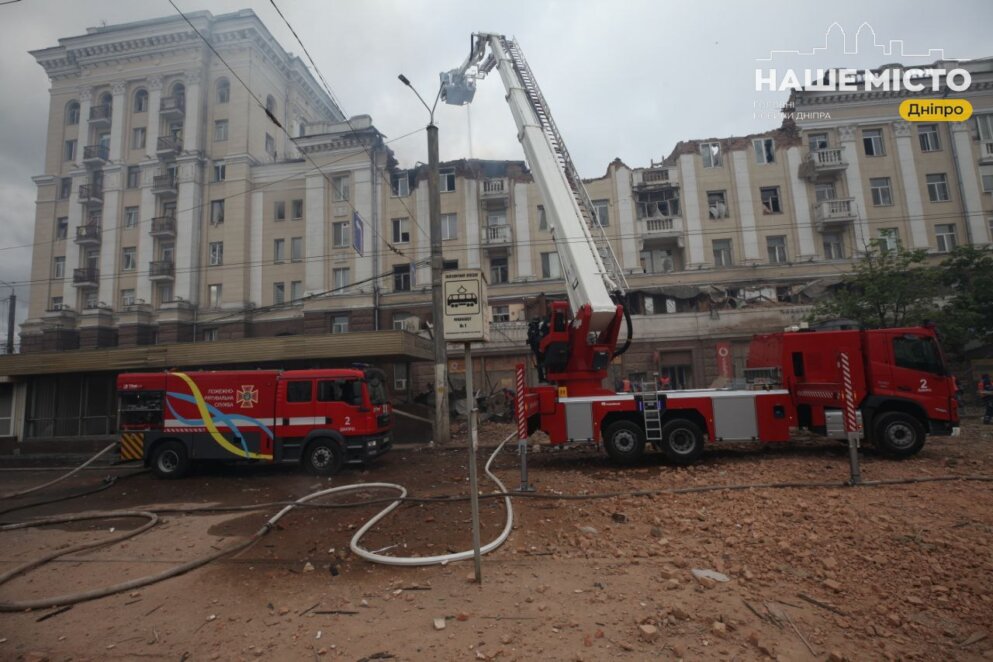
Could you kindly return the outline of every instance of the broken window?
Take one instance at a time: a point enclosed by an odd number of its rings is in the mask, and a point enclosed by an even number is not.
[[[753,145],[757,164],[767,164],[775,162],[774,147],[774,141],[769,137],[764,139],[757,139],[753,140]]]
[[[808,141],[809,149],[813,152],[829,148],[828,137],[827,133],[815,133],[813,134],[809,134]]]
[[[824,256],[826,260],[837,260],[844,259],[845,255],[843,242],[841,233],[823,233],[823,242]]]
[[[760,192],[763,208],[763,213],[767,214],[782,213],[780,198],[779,187],[762,187]]]
[[[391,182],[391,192],[394,197],[405,197],[409,195],[410,191],[410,186],[409,175],[406,171],[393,176]]]
[[[720,191],[708,191],[707,195],[709,214],[710,219],[718,219],[727,218],[728,212],[726,201],[726,192],[722,190]]]
[[[884,149],[883,138],[881,129],[865,129],[863,132],[863,144],[866,156],[881,156],[885,154]]]
[[[722,162],[719,142],[709,142],[700,144],[700,150],[703,161],[703,167],[708,168],[721,167]]]
[[[771,236],[767,237],[767,251],[770,264],[784,264],[787,262],[786,239],[784,234],[779,236]]]
[[[714,259],[715,266],[724,267],[733,265],[732,246],[730,239],[719,239],[712,242]]]
[[[680,216],[680,210],[679,189],[670,186],[658,190],[638,193],[638,218],[661,217],[673,217]]]

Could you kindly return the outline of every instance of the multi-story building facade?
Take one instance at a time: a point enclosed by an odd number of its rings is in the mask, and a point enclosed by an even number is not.
[[[53,80],[45,174],[39,177],[30,316],[22,328],[22,356],[0,357],[0,371],[19,380],[26,436],[90,431],[82,418],[95,398],[101,412],[111,412],[113,370],[141,366],[283,365],[360,358],[388,364],[397,398],[413,396],[430,380],[430,346],[423,337],[431,327],[427,169],[400,170],[389,147],[366,115],[346,119],[297,60],[287,55],[250,11],[214,17],[204,12],[191,18],[224,58],[222,63],[183,22],[170,19],[96,29],[34,54]],[[643,168],[612,161],[603,176],[585,182],[628,281],[636,342],[615,364],[615,377],[666,375],[676,388],[699,387],[740,375],[750,335],[798,323],[810,313],[811,303],[844,274],[872,240],[942,254],[963,243],[988,245],[993,231],[993,58],[968,62],[975,118],[963,123],[906,123],[896,113],[902,93],[795,93],[786,110],[802,114],[761,135],[681,141],[668,156]],[[477,351],[487,387],[498,387],[526,357],[526,320],[542,312],[546,299],[565,296],[556,252],[540,197],[524,162],[467,160],[441,164],[442,243],[447,268],[481,268],[488,275],[492,341]],[[95,351],[105,358],[97,385],[78,385],[80,405],[67,418],[44,408],[61,383],[48,351],[59,353],[64,373],[82,369]],[[718,361],[717,350],[730,353],[730,361]]]

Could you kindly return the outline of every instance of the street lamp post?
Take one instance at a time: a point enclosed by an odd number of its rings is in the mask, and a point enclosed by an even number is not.
[[[0,283],[10,287],[10,293],[8,301],[8,314],[6,340],[6,354],[10,355],[14,353],[14,332],[16,313],[16,295],[14,285],[5,281],[0,281]]]
[[[434,123],[434,111],[441,93],[440,87],[433,106],[429,107],[421,96],[404,75],[400,74],[397,78],[412,90],[429,114],[429,123],[427,127],[429,172],[428,180],[430,241],[431,245],[432,301],[434,325],[433,331],[435,360],[435,401],[434,442],[441,445],[449,444],[450,438],[447,368],[447,348],[443,328],[444,305],[442,299],[442,279],[443,265],[440,206],[438,130]]]

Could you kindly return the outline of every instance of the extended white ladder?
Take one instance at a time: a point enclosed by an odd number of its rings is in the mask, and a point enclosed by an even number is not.
[[[655,384],[650,384],[642,383],[642,398],[644,425],[646,440],[650,442],[660,442],[662,438],[661,412],[659,408],[660,399]]]

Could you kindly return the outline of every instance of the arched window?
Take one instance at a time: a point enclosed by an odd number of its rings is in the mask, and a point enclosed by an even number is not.
[[[185,97],[185,87],[182,83],[178,82],[172,86],[171,96],[176,97]]]
[[[100,98],[100,105],[109,109],[111,108],[113,99],[112,95],[109,93],[103,93]]]
[[[74,100],[67,103],[66,114],[66,125],[78,125],[80,118],[80,104]]]
[[[140,89],[135,92],[133,107],[133,112],[138,113],[148,112],[148,92],[144,89]]]
[[[276,100],[272,95],[268,95],[266,101],[266,110],[275,117],[276,109]]]
[[[217,103],[223,104],[224,103],[228,103],[230,99],[230,83],[226,78],[222,78],[217,81],[216,87],[217,99]]]

